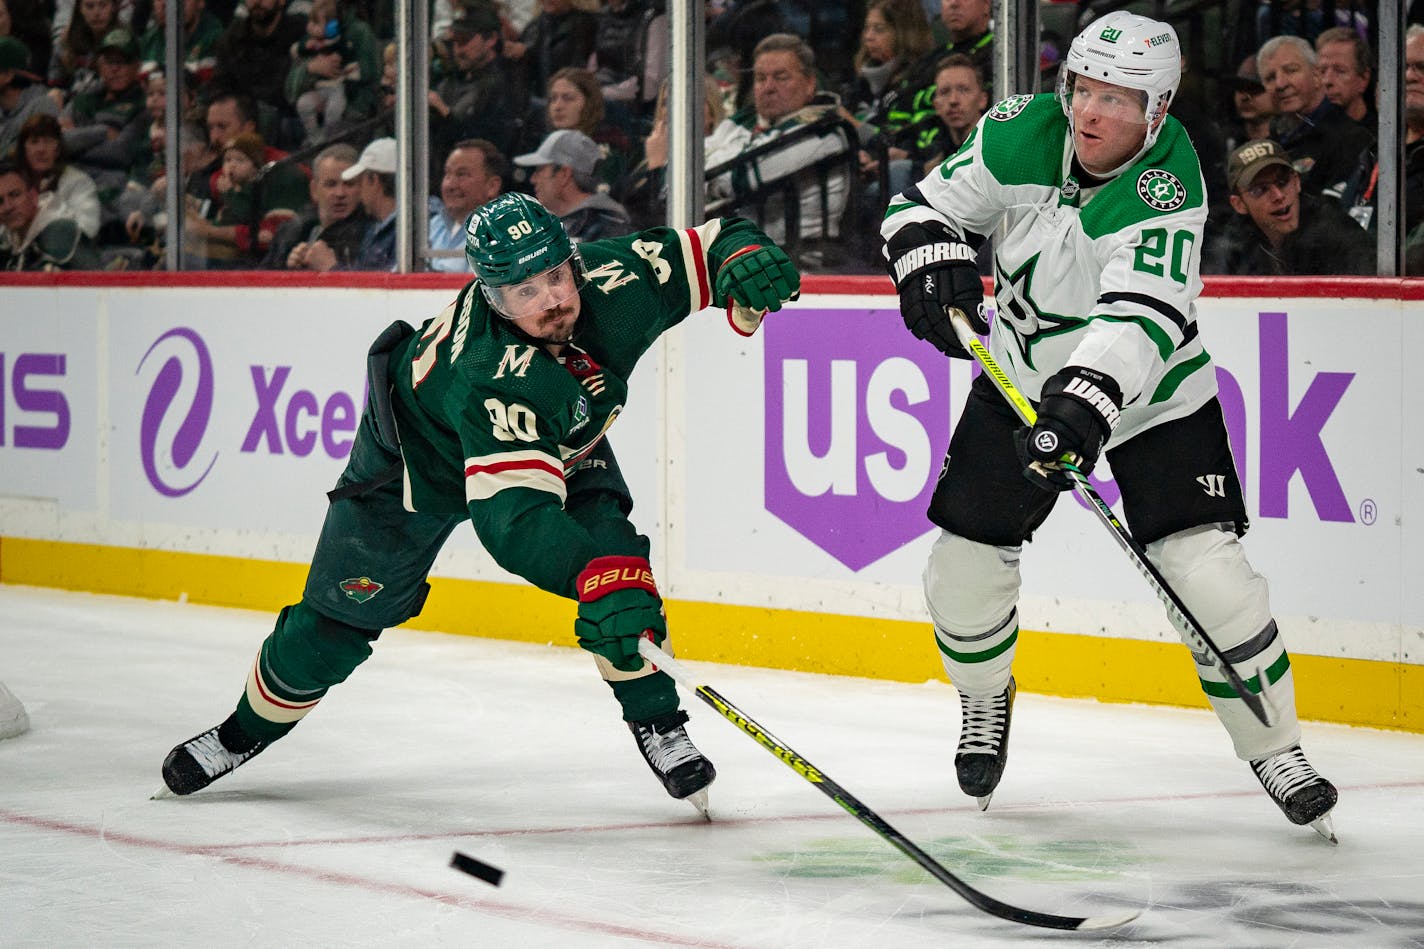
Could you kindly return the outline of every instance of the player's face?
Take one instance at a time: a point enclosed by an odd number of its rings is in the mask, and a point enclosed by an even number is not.
[[[1073,138],[1075,152],[1082,166],[1091,174],[1106,174],[1134,155],[1144,144],[1147,127],[1143,92],[1075,74],[1072,89]]]
[[[797,111],[809,103],[815,92],[815,77],[804,72],[801,62],[794,53],[788,50],[772,50],[762,54],[755,60],[753,89],[755,108],[758,115],[773,123]]]
[[[1327,97],[1338,106],[1344,107],[1364,96],[1368,83],[1368,78],[1357,71],[1352,44],[1345,42],[1325,43],[1318,53],[1318,70]]]
[[[533,338],[564,344],[570,340],[581,306],[579,287],[571,260],[520,283],[491,289],[495,308]]]
[[[934,108],[943,123],[957,134],[962,134],[982,116],[988,105],[988,95],[980,83],[976,71],[969,66],[951,66],[940,70],[936,77]]]
[[[1295,171],[1272,165],[1259,173],[1231,199],[1233,207],[1248,214],[1256,225],[1273,244],[1300,228],[1300,178]]]
[[[1304,57],[1298,49],[1288,45],[1279,48],[1269,57],[1263,57],[1260,65],[1262,82],[1272,94],[1278,111],[1284,113],[1309,112],[1319,105],[1323,95],[1317,70]]]

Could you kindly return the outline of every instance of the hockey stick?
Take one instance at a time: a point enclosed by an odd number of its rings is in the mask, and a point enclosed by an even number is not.
[[[1166,609],[1170,622],[1185,637],[1196,656],[1205,656],[1262,724],[1270,728],[1277,711],[1270,702],[1265,671],[1258,668],[1255,678],[1259,686],[1259,695],[1254,693],[1161,574],[1149,561],[1145,549],[1132,536],[1080,470],[1074,465],[1064,462],[1060,464],[1073,482],[1074,491],[1107,528],[1137,570],[1146,580]],[[1033,427],[1038,415],[1029,400],[1019,391],[974,333],[966,315],[958,309],[946,307],[958,340],[974,357],[1026,425]]]
[[[697,696],[866,826],[895,847],[979,910],[1002,919],[1033,926],[1063,930],[1100,930],[1118,927],[1138,917],[1140,910],[1119,915],[1088,917],[1067,917],[1025,909],[1002,902],[975,889],[962,881],[828,776],[752,719],[709,686],[698,684],[686,668],[647,638],[639,640],[639,652],[647,660]]]

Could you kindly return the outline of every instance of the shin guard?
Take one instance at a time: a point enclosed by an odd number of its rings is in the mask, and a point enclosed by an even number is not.
[[[933,546],[923,577],[928,608],[934,623],[937,644],[949,679],[961,693],[977,698],[990,698],[1003,692],[1008,686],[1018,631],[1016,606],[1020,585],[1019,559],[1021,547],[997,547],[974,542],[944,530]]]

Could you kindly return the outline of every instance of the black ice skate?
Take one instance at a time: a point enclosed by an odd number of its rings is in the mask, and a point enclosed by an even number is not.
[[[234,719],[230,718],[225,722],[202,733],[172,749],[163,762],[162,773],[165,787],[155,794],[155,799],[171,795],[187,795],[204,788],[220,777],[232,771],[265,749],[269,743],[252,739],[239,729]]]
[[[707,788],[717,776],[713,764],[700,753],[687,736],[683,726],[689,720],[686,712],[680,710],[648,721],[627,723],[640,751],[671,797],[689,802],[709,819]]]
[[[1333,843],[1337,843],[1330,814],[1338,799],[1337,789],[1315,771],[1297,745],[1282,752],[1251,762],[1252,769],[1268,793],[1292,823],[1299,825],[1309,824],[1318,833]]]
[[[961,734],[955,758],[955,768],[960,787],[966,794],[975,797],[981,810],[986,810],[1003,773],[1006,764],[1010,721],[1016,686],[1012,676],[1005,690],[992,698],[976,699],[960,693],[962,716]]]

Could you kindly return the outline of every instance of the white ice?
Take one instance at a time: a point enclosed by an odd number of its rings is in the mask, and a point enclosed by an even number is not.
[[[1342,793],[1335,815],[1338,847],[1286,821],[1261,790],[1210,713],[1018,695],[1008,773],[984,814],[955,787],[951,761],[959,720],[954,690],[942,683],[910,685],[687,662],[693,671],[971,885],[1006,902],[1072,916],[1143,910],[1139,920],[1111,933],[1067,934],[1005,922],[975,910],[695,698],[686,698],[694,741],[718,764],[710,824],[662,792],[639,757],[588,657],[575,650],[398,630],[386,633],[372,658],[288,737],[209,789],[184,799],[150,800],[167,749],[228,715],[273,617],[260,613],[0,585],[0,678],[29,708],[31,731],[0,746],[0,946],[625,947],[865,947],[1085,945],[1204,947],[1424,947],[1424,736],[1306,722],[1305,750]],[[456,849],[507,871],[498,889],[448,867]],[[1161,674],[1190,675],[1187,661]]]

